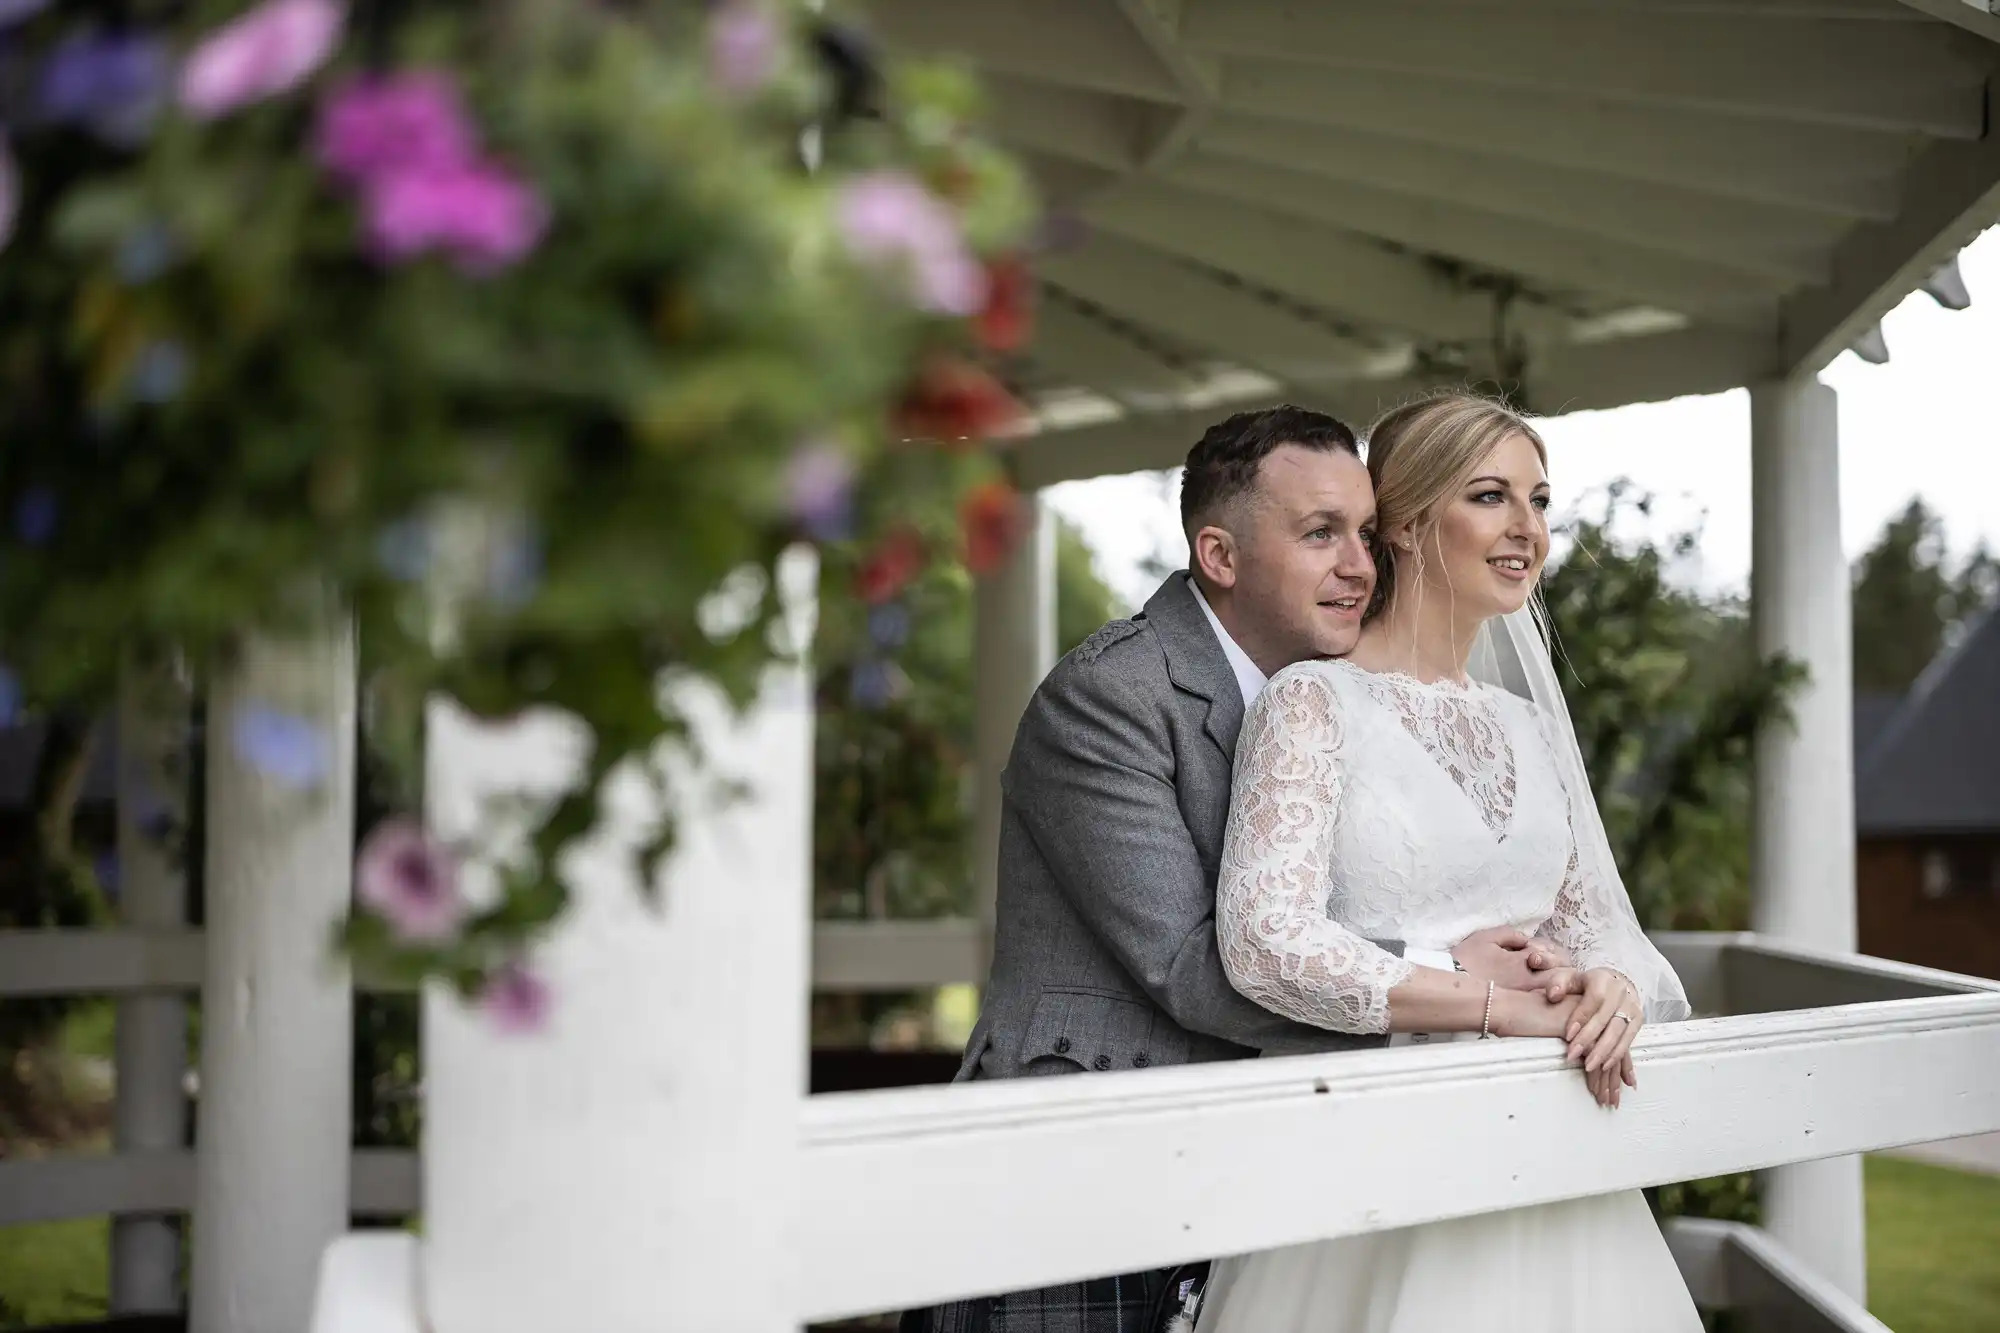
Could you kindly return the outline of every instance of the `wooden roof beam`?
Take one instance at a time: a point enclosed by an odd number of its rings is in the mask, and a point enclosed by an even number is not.
[[[1805,279],[1729,264],[1722,254],[1706,261],[1599,237],[1573,229],[1227,159],[1195,155],[1165,174],[1165,183],[1226,200],[1245,201],[1316,224],[1343,228],[1526,278],[1539,285],[1622,301],[1647,303],[1668,310],[1737,320],[1760,311]],[[1119,195],[1149,197],[1156,187],[1142,181],[1117,186]],[[1823,264],[1811,276],[1824,275]]]
[[[1468,11],[1451,23],[1381,0],[1304,7],[1271,0],[1199,0],[1186,15],[1184,34],[1190,45],[1226,56],[1434,76],[1478,84],[1565,90],[1631,103],[1863,129],[1973,140],[1984,131],[1976,91],[1987,70],[1948,29],[1671,15]]]
[[[1358,373],[1382,358],[1383,353],[1161,252],[1112,236],[1096,236],[1079,252],[1046,256],[1036,263],[1044,280],[1139,326],[1156,329],[1179,342],[1212,350],[1219,358],[1287,380],[1311,381]]]
[[[1910,167],[1905,180],[1905,209],[1895,220],[1856,228],[1835,251],[1830,283],[1795,295],[1781,306],[1779,369],[1788,374],[1816,373],[1861,336],[1981,232],[2000,219],[2000,132],[1978,143],[1935,143]],[[2000,76],[1985,89],[1986,106],[2000,113]]]
[[[1439,78],[1350,70],[1331,78],[1326,71],[1293,63],[1235,59],[1228,63],[1223,91],[1224,125],[1235,126],[1238,114],[1257,117],[1245,129],[1283,120],[1309,127],[1339,127],[1491,156],[1502,162],[1530,162],[1602,174],[1610,181],[1649,181],[1720,197],[1758,201],[1845,218],[1886,219],[1896,212],[1897,176],[1908,154],[1906,136],[1697,113],[1677,115],[1601,97],[1474,85]]]
[[[1358,324],[1425,340],[1458,341],[1485,339],[1492,331],[1494,301],[1488,294],[1461,288],[1420,260],[1356,236],[1307,224],[1269,209],[1158,184],[1128,180],[1092,200],[1085,216],[1094,228],[1233,273]],[[1567,331],[1567,319],[1531,307],[1521,312],[1523,331],[1536,336],[1559,336]]]
[[[1721,259],[1730,266],[1775,277],[1810,281],[1824,278],[1827,256],[1848,220],[1796,206],[1698,192],[1677,184],[1614,177],[1588,169],[1513,158],[1363,130],[1301,124],[1239,115],[1223,115],[1205,132],[1200,145],[1203,156],[1259,164],[1456,206],[1468,207],[1696,259]]]

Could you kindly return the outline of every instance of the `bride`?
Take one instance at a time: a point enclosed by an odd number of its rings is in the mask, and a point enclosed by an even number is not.
[[[1301,662],[1272,678],[1242,729],[1217,897],[1217,939],[1233,986],[1267,1010],[1342,1033],[1561,1037],[1596,1101],[1612,1108],[1637,1084],[1630,1049],[1643,1022],[1684,1019],[1690,1010],[1676,975],[1643,935],[1613,863],[1546,647],[1527,607],[1548,553],[1546,451],[1536,431],[1503,405],[1456,394],[1391,411],[1371,431],[1367,458],[1378,501],[1378,586],[1357,647],[1347,659]],[[1504,1328],[1546,1333],[1613,1327],[1633,1333],[1699,1333],[1702,1324],[1641,1193],[1632,1191],[1247,1255],[1218,1263],[1199,1315],[1199,1333],[1443,1333]],[[1371,936],[1437,950],[1493,926],[1513,926],[1561,945],[1583,974],[1551,986],[1559,1001],[1414,964],[1369,944]]]

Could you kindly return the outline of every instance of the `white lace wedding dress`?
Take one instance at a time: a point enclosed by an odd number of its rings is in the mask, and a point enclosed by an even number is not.
[[[1579,851],[1550,722],[1527,700],[1481,685],[1430,684],[1330,660],[1300,664],[1275,676],[1252,708],[1239,741],[1233,803],[1218,885],[1217,932],[1227,971],[1238,989],[1267,1009],[1322,1028],[1358,1033],[1387,1031],[1388,993],[1414,966],[1368,942],[1372,936],[1443,951],[1479,929],[1508,924],[1559,943],[1583,966],[1612,966],[1677,998],[1646,995],[1649,1012],[1677,1005],[1678,984],[1641,935],[1605,905],[1612,887],[1593,883]],[[1641,1194],[1633,1191],[1236,1257],[1217,1264],[1200,1312],[1198,1333],[1463,1333],[1519,1329],[1524,1333],[1700,1333],[1700,1319]]]

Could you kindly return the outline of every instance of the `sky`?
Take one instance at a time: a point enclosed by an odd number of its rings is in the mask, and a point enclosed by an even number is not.
[[[1838,392],[1843,540],[1851,560],[1867,549],[1886,522],[1917,495],[1942,516],[1949,548],[1961,558],[1979,539],[2000,551],[2000,228],[1993,228],[1961,253],[1961,272],[1974,300],[1968,310],[1949,312],[1921,292],[1912,294],[1883,322],[1892,360],[1877,367],[1844,352],[1821,376]],[[1740,391],[1543,420],[1558,511],[1590,502],[1620,477],[1657,497],[1650,529],[1658,537],[1699,525],[1702,537],[1695,556],[1675,573],[1681,580],[1719,591],[1747,589],[1750,558],[1749,394]],[[1100,573],[1134,609],[1152,589],[1140,566],[1151,555],[1184,564],[1185,550],[1176,515],[1177,473],[1138,473],[1062,484],[1046,492],[1055,509],[1079,525],[1097,554]]]

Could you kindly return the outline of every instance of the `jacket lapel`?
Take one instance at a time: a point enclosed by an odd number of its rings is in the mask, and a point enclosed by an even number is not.
[[[1189,586],[1189,575],[1183,571],[1171,574],[1144,606],[1144,615],[1152,623],[1164,651],[1169,676],[1176,688],[1209,702],[1204,729],[1226,758],[1231,760],[1245,715],[1240,686],[1215,634]]]

